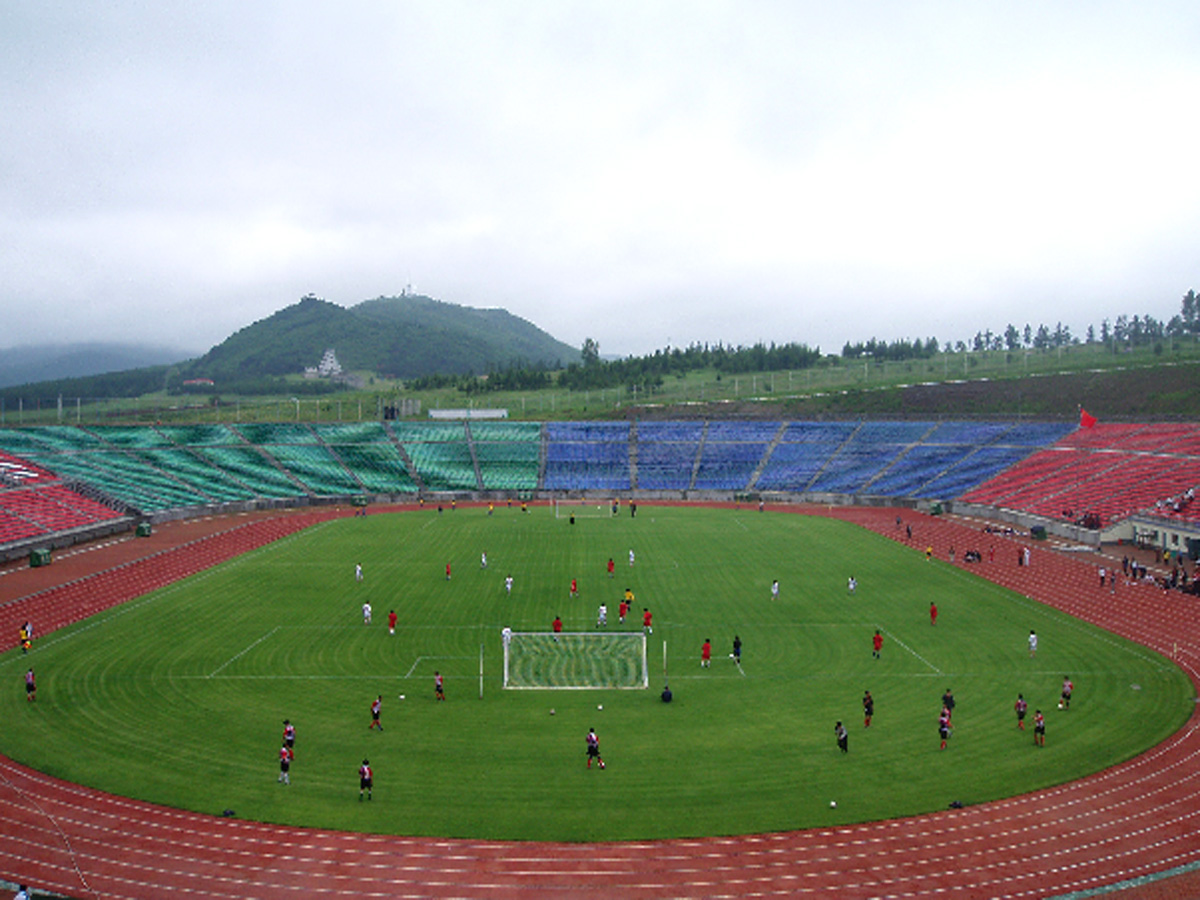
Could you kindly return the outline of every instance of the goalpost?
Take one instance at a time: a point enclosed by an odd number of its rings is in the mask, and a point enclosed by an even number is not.
[[[577,518],[610,518],[614,516],[613,507],[613,501],[600,501],[585,499],[565,499],[555,498],[554,503],[555,519],[564,519],[573,516]]]
[[[613,689],[645,689],[649,685],[646,635],[640,632],[587,632],[583,633],[511,632],[504,633],[504,687],[508,689],[556,689],[560,690]]]

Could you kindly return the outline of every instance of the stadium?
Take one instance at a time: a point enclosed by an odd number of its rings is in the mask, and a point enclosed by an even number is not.
[[[11,689],[28,663],[52,657],[54,634],[72,635],[102,614],[225,564],[330,528],[408,521],[428,532],[457,515],[475,524],[535,517],[539,527],[577,541],[618,524],[683,509],[712,509],[765,542],[767,533],[809,518],[861,530],[905,564],[932,559],[942,574],[964,573],[1151,650],[1186,674],[1189,704],[1195,693],[1194,583],[1187,575],[1200,547],[1200,513],[1191,490],[1200,480],[1200,425],[1105,424],[1087,418],[1079,425],[1001,421],[798,421],[378,422],[0,427],[0,553],[4,558],[0,628],[15,640],[25,622],[37,626],[29,655],[12,643],[4,659]],[[948,804],[875,821],[854,817],[853,803],[823,804],[818,824],[798,828],[736,827],[580,837],[578,833],[464,834],[460,824],[403,829],[286,824],[286,817],[226,815],[80,785],[67,762],[34,767],[4,758],[0,876],[69,897],[159,898],[174,890],[194,896],[646,897],[824,896],[1084,897],[1103,892],[1145,897],[1188,896],[1200,855],[1193,825],[1200,806],[1192,765],[1200,744],[1191,708],[1161,739],[1089,774],[947,808]],[[447,658],[452,692],[473,691],[473,661]],[[701,682],[682,680],[674,649],[672,679],[682,707]],[[649,691],[634,692],[659,712],[657,658],[651,653]],[[572,701],[551,693],[564,719]],[[107,730],[94,714],[78,727]],[[824,723],[819,746],[836,752]],[[488,692],[500,677],[489,656]],[[667,619],[666,634],[693,634]],[[402,536],[420,548],[414,526]]]

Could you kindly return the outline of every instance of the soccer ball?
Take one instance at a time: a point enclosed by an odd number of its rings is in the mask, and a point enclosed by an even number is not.
[[[599,710],[603,710],[603,708],[604,708],[602,704],[599,704],[597,708]]]
[[[1057,709],[1061,710],[1065,707],[1062,701],[1059,701],[1057,705]]]
[[[601,769],[605,769],[606,767],[603,761],[599,761],[599,768]]]
[[[549,712],[550,715],[555,715],[556,713],[555,709],[552,708]]]
[[[403,694],[398,695],[398,697],[399,700],[403,700],[405,699],[405,695]]]
[[[830,804],[830,808],[836,808],[837,806],[837,802],[833,800],[831,800],[829,806]]]
[[[735,658],[735,654],[734,653],[730,653],[728,657],[732,659]]]

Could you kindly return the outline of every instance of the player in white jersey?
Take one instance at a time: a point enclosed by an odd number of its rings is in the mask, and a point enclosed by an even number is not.
[[[372,620],[372,608],[370,602],[363,602],[362,608],[363,624],[370,624]]]
[[[601,603],[598,609],[597,627],[605,627],[607,624],[607,616],[608,612],[606,604]]]

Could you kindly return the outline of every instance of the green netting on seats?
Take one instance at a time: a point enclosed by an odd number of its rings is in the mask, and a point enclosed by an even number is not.
[[[243,443],[241,437],[233,432],[228,426],[220,424],[198,424],[196,425],[182,425],[158,426],[157,430],[176,444],[187,446],[205,446],[238,445]]]
[[[308,487],[314,494],[325,495],[361,493],[361,487],[326,447],[313,445],[276,445],[264,448],[277,462]]]
[[[214,500],[222,502],[247,499],[252,499],[257,496],[252,489],[235,481],[225,472],[188,450],[178,448],[166,449],[146,449],[135,454],[152,465],[170,472],[177,479],[185,482]]]
[[[454,443],[404,443],[404,448],[428,490],[476,490],[478,486],[469,448],[465,441]]]
[[[235,425],[236,429],[249,443],[258,445],[271,444],[315,444],[317,439],[314,433],[307,425],[296,423],[247,423]]]
[[[303,495],[303,490],[258,450],[250,447],[199,447],[195,452],[263,497],[294,497]]]
[[[342,445],[332,448],[344,463],[368,490],[382,493],[413,492],[417,489],[398,450],[390,444],[368,444]]]
[[[541,438],[541,423],[512,422],[473,421],[470,424],[471,437],[478,442],[539,442]]]
[[[121,426],[117,425],[107,426],[90,426],[89,430],[103,441],[118,446],[134,448],[150,448],[171,446],[171,440],[158,432],[154,428],[147,426]]]
[[[0,447],[14,452],[25,451],[51,451],[88,449],[101,446],[99,440],[91,434],[74,426],[38,426],[19,429],[0,429]]]
[[[381,422],[372,422],[316,424],[314,429],[320,438],[327,444],[356,444],[386,442],[390,440]]]
[[[465,429],[462,422],[397,422],[390,425],[397,440],[403,443],[421,441],[450,442],[460,442],[466,439]]]
[[[489,490],[533,490],[537,488],[540,444],[532,443],[485,443],[475,442],[475,449],[483,488]]]
[[[135,461],[127,461],[129,466],[108,457],[124,455],[117,452],[98,451],[86,453],[30,454],[26,458],[65,477],[84,481],[107,494],[144,511],[153,511],[206,502],[204,498],[166,477]],[[131,475],[129,470],[134,470],[137,474]]]

